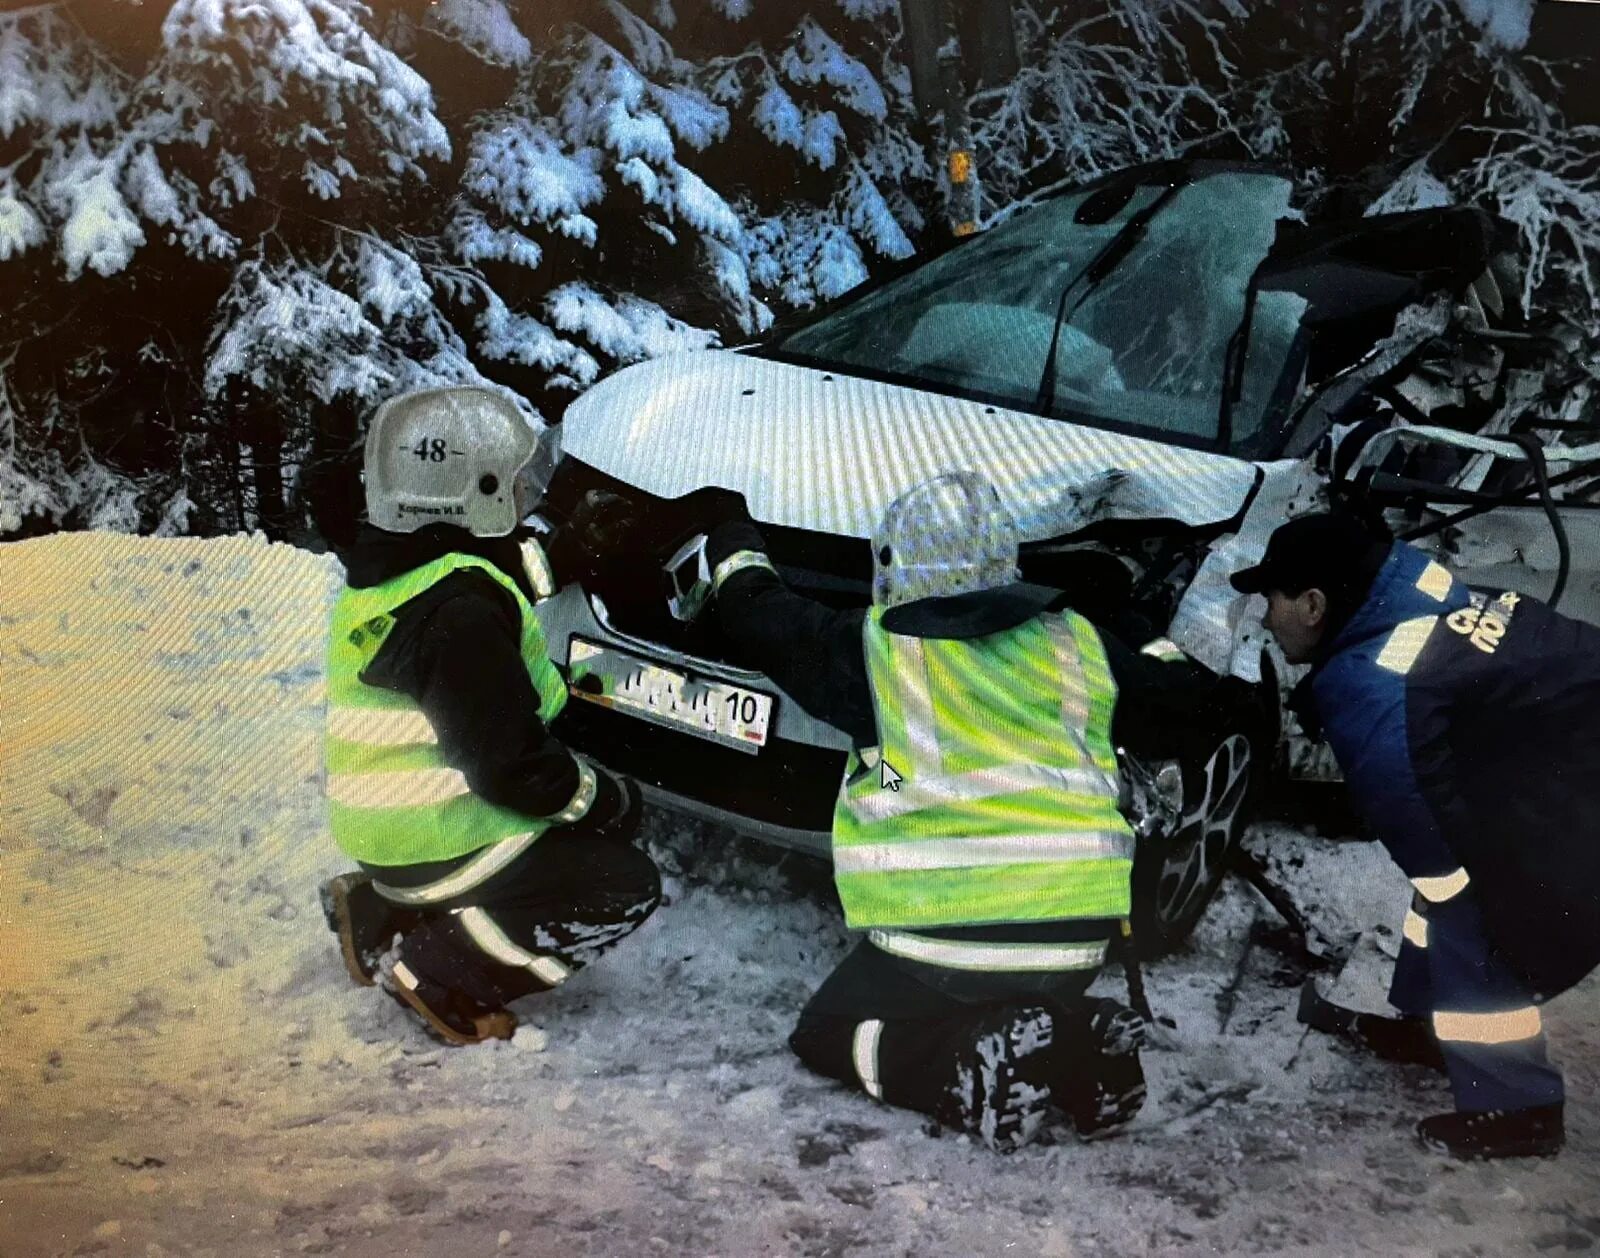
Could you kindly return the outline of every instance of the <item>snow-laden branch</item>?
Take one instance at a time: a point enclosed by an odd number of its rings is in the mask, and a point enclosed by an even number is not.
[[[1021,0],[1019,12],[1024,64],[1008,85],[976,94],[970,105],[986,198],[1003,217],[1011,203],[1037,192],[1038,186],[1080,182],[1121,166],[1173,156],[1201,139],[1235,129],[1224,96],[1197,73],[1182,35],[1197,32],[1214,56],[1214,73],[1224,86],[1235,72],[1220,42],[1220,19],[1183,0],[1164,0],[1148,5],[1119,0],[1064,25],[1059,12],[1044,13],[1027,0]]]
[[[211,142],[244,120],[276,141],[283,170],[324,200],[336,197],[351,183],[421,172],[420,162],[449,156],[449,142],[426,81],[362,25],[366,9],[329,0],[175,0],[163,21],[160,57],[140,76],[130,76],[109,63],[63,11],[49,5],[0,15],[0,138],[24,132],[37,159],[26,182],[11,169],[0,183],[0,261],[53,241],[69,279],[89,269],[108,277],[128,267],[137,251],[159,231],[199,258],[231,258],[239,243],[204,205],[211,198],[234,206],[254,193],[257,175],[239,154]],[[191,173],[209,166],[212,174],[198,182]]]
[[[1459,180],[1467,196],[1487,204],[1517,226],[1528,248],[1524,293],[1525,305],[1555,280],[1569,285],[1586,296],[1590,317],[1600,317],[1600,126],[1538,131],[1509,128],[1479,128],[1490,140],[1489,150],[1466,168]]]
[[[1361,18],[1346,37],[1346,46],[1353,45],[1380,23],[1393,23],[1406,35],[1455,26],[1457,19],[1444,0],[1362,0]],[[1528,43],[1535,0],[1453,0],[1455,9],[1495,47],[1512,51],[1520,49]]]
[[[427,19],[433,29],[452,38],[491,65],[526,66],[533,56],[533,43],[520,28],[503,0],[438,0],[429,7]]]
[[[1482,29],[1487,39],[1492,43],[1506,49],[1515,50],[1525,46],[1530,36],[1534,0],[1458,0],[1462,11],[1470,22]]]

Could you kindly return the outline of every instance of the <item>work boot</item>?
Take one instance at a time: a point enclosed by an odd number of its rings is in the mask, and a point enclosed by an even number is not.
[[[1518,1157],[1547,1157],[1556,1155],[1564,1145],[1564,1105],[1556,1104],[1517,1110],[1497,1110],[1470,1113],[1452,1112],[1423,1119],[1416,1128],[1419,1139],[1426,1148],[1460,1160],[1473,1161]]]
[[[386,962],[381,971],[383,988],[398,1002],[419,1016],[429,1034],[449,1045],[467,1046],[493,1039],[509,1040],[515,1032],[517,1020],[508,1010],[483,1004],[462,992],[450,989],[413,969],[402,956],[403,945]]]
[[[995,1010],[984,1015],[955,1037],[948,1050],[954,1053],[953,1080],[935,1117],[947,1125],[974,1135],[995,1152],[1010,1153],[1030,1143],[1043,1123],[1050,1099],[1050,1089],[1042,1080],[1055,1034],[1051,1014],[1038,1006]]]
[[[1393,1017],[1346,1008],[1323,996],[1314,977],[1307,979],[1302,988],[1297,1016],[1299,1021],[1313,1029],[1337,1036],[1388,1062],[1426,1066],[1442,1073],[1447,1068],[1429,1019],[1410,1016]]]
[[[318,889],[327,926],[338,936],[345,966],[352,980],[361,986],[373,986],[380,958],[391,947],[395,935],[405,933],[418,923],[420,914],[385,901],[373,887],[371,877],[363,872],[353,872],[334,877]]]
[[[1080,1138],[1087,1140],[1104,1139],[1125,1129],[1141,1111],[1148,1092],[1138,1052],[1148,1039],[1149,1025],[1134,1011],[1111,999],[1102,999],[1091,1009],[1081,1044],[1063,1046],[1068,1050],[1059,1066],[1053,1090],[1056,1101],[1071,1119]]]
[[[1141,1111],[1147,1096],[1147,1089],[1141,1062],[1137,1052],[1116,1056],[1102,1055],[1096,1063],[1097,1071],[1086,1089],[1079,1089],[1068,1112],[1079,1137],[1086,1141],[1103,1139],[1117,1134],[1130,1125]]]
[[[1409,1017],[1394,1018],[1361,1012],[1354,1018],[1348,1034],[1356,1042],[1379,1058],[1392,1063],[1423,1066],[1441,1073],[1446,1071],[1445,1059],[1429,1019]]]

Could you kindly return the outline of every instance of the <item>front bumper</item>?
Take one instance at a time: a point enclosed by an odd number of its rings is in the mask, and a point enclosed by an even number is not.
[[[848,736],[811,716],[762,674],[687,655],[631,635],[612,625],[601,601],[574,585],[536,606],[552,661],[565,673],[570,663],[572,638],[578,636],[695,677],[757,689],[774,697],[775,704],[766,744],[751,754],[572,696],[556,725],[556,732],[571,748],[639,781],[648,799],[660,807],[717,822],[775,843],[821,855],[828,853],[832,813],[849,748]]]

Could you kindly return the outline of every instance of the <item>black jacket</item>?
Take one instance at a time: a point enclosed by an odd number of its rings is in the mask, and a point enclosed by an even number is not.
[[[1426,555],[1397,542],[1360,608],[1332,642],[1312,674],[1317,710],[1358,806],[1404,868],[1408,854],[1444,850],[1467,871],[1493,942],[1536,992],[1547,997],[1572,986],[1600,963],[1600,629],[1561,615],[1533,598],[1475,593],[1458,583],[1429,594]],[[1413,637],[1414,651],[1383,654],[1404,622],[1432,627]],[[1407,869],[1410,877],[1447,873],[1445,868]]]
[[[443,761],[463,772],[473,792],[488,802],[534,816],[549,816],[565,807],[577,789],[580,774],[571,752],[548,731],[539,711],[540,702],[521,654],[521,614],[515,598],[499,583],[481,570],[455,571],[400,607],[385,643],[360,676],[364,682],[404,694],[417,702],[438,734]],[[441,524],[410,534],[389,533],[364,525],[352,549],[341,554],[351,588],[369,588],[450,553],[470,553],[488,560],[515,581],[531,604],[535,597],[522,566],[518,543],[512,538],[481,539]]]

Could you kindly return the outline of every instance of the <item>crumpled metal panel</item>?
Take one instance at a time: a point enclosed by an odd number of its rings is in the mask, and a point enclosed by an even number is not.
[[[1219,675],[1231,674],[1251,682],[1261,681],[1260,655],[1271,639],[1261,621],[1267,604],[1263,596],[1241,596],[1230,584],[1232,574],[1260,562],[1272,532],[1288,519],[1327,507],[1321,496],[1325,482],[1310,460],[1284,460],[1262,465],[1263,483],[1237,530],[1214,541],[1178,606],[1167,635],[1187,654]],[[1290,672],[1281,657],[1276,660],[1281,678]]]
[[[626,369],[591,388],[569,408],[563,423],[563,452],[652,494],[671,499],[711,485],[741,492],[757,521],[867,539],[892,499],[929,477],[952,470],[975,469],[992,479],[1028,541],[1071,533],[1098,519],[1166,518],[1197,526],[1226,520],[1238,512],[1256,480],[1253,464],[909,388],[853,378],[728,351],[705,351],[664,357]]]
[[[1557,545],[1548,519],[1540,505],[1505,507],[1462,521],[1452,529],[1448,544],[1436,534],[1419,542],[1459,579],[1479,588],[1492,591],[1512,590],[1542,600],[1549,600],[1559,565]],[[1571,559],[1569,578],[1557,610],[1600,626],[1600,509],[1572,505],[1562,508],[1561,515],[1569,540]]]

